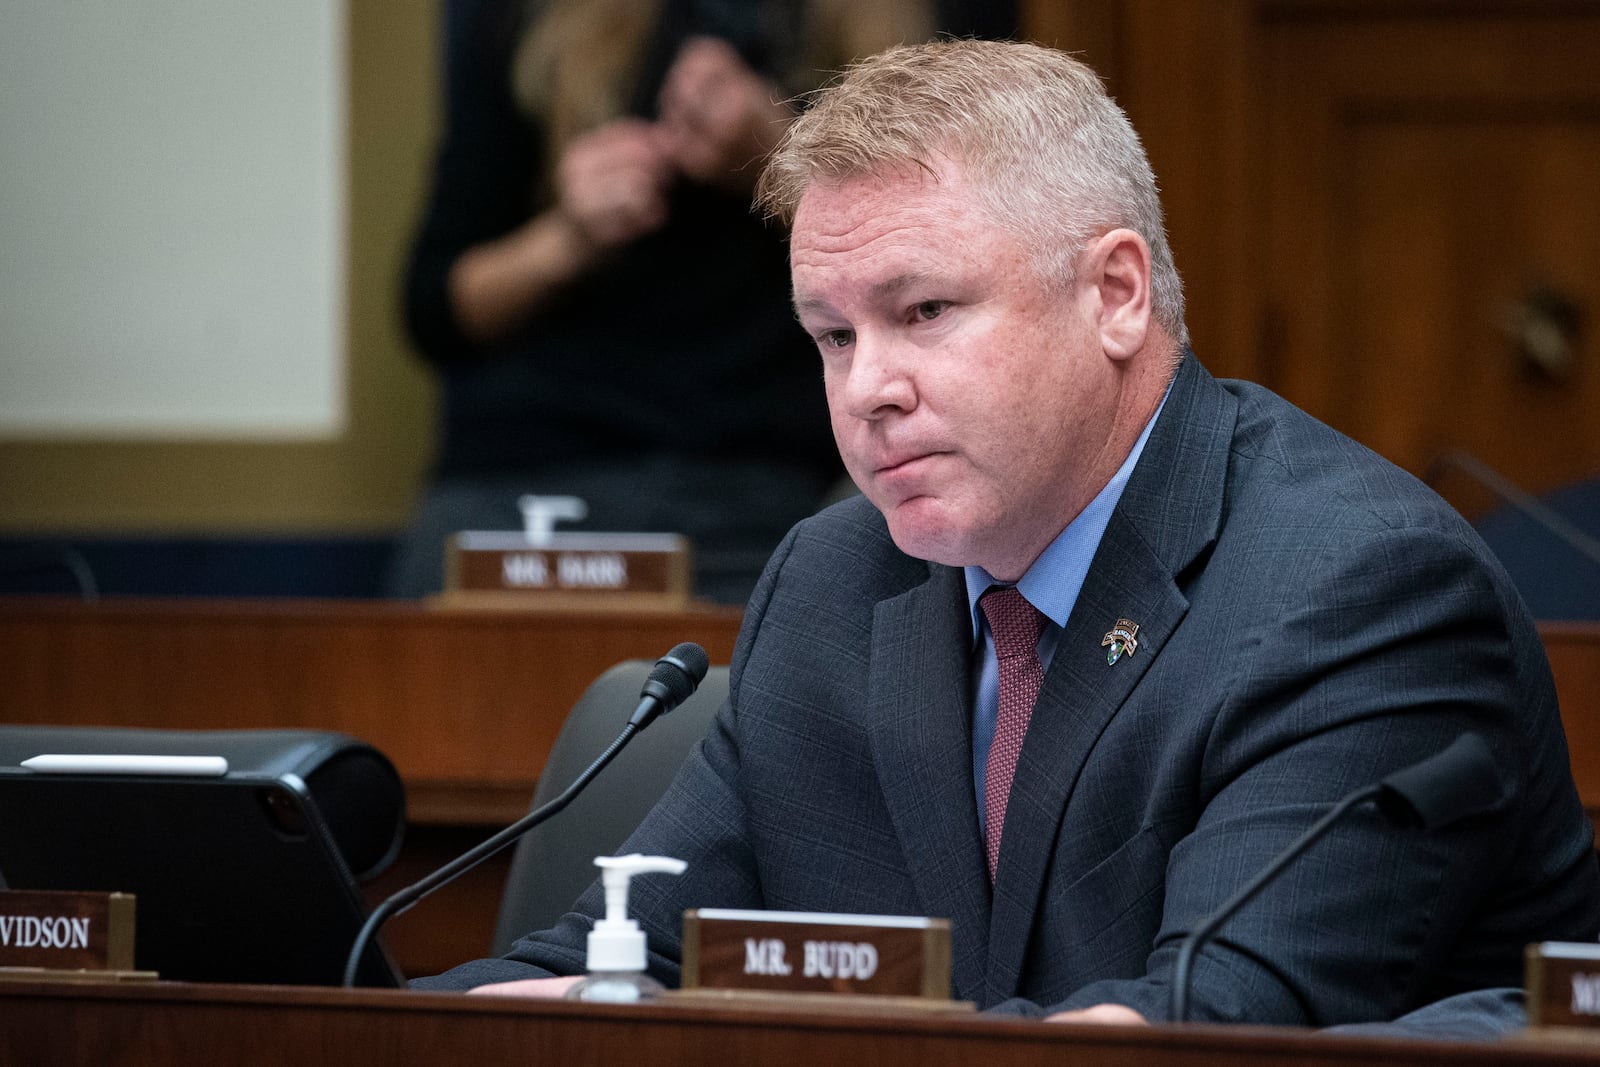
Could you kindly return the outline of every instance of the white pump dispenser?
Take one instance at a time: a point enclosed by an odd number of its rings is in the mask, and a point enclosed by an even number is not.
[[[644,973],[646,962],[646,937],[636,922],[628,917],[627,902],[631,878],[637,874],[658,873],[681,874],[688,865],[683,861],[666,857],[635,854],[614,857],[596,857],[595,864],[601,868],[606,901],[606,917],[596,923],[587,938],[587,976],[569,991],[568,998],[619,1003],[631,1003],[651,998],[661,992],[661,985]]]

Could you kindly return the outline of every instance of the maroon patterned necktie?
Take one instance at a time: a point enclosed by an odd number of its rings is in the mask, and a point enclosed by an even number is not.
[[[1002,829],[1015,769],[1031,714],[1043,680],[1044,669],[1038,657],[1037,647],[1046,619],[1015,587],[991,587],[978,600],[993,635],[998,667],[998,707],[995,731],[986,761],[984,799],[986,827],[986,853],[991,882],[997,870]]]

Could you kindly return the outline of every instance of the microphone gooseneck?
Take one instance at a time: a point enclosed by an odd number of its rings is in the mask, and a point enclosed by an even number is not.
[[[374,909],[354,940],[344,970],[343,987],[354,988],[361,958],[378,928],[388,919],[407,910],[427,894],[468,871],[549,818],[563,810],[638,732],[661,715],[674,709],[695,692],[709,668],[709,659],[702,647],[689,641],[676,646],[655,663],[642,689],[640,703],[617,738],[561,794],[443,866],[390,896]]]
[[[1371,800],[1390,823],[1432,831],[1492,808],[1502,797],[1502,783],[1489,747],[1477,733],[1464,733],[1442,751],[1348,795],[1189,933],[1179,949],[1172,979],[1170,1021],[1182,1023],[1187,1017],[1193,958],[1226,921],[1269,885],[1288,866],[1360,804]]]

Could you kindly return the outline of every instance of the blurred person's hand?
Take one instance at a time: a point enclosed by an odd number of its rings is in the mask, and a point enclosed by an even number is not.
[[[461,334],[477,343],[493,342],[519,327],[555,291],[590,269],[606,252],[658,229],[668,220],[668,191],[676,173],[657,125],[627,117],[610,122],[574,140],[561,155],[555,171],[557,203],[506,235],[468,249],[452,265],[448,281],[451,302]]]
[[[558,211],[597,249],[607,249],[636,239],[662,226],[668,218],[667,192],[674,172],[659,129],[641,119],[623,118],[606,124],[574,140],[563,153],[557,168]]]
[[[717,38],[693,38],[684,45],[667,76],[658,101],[659,126],[666,151],[679,171],[694,182],[745,194],[753,188],[763,158],[774,147],[795,114],[781,99],[775,86],[749,68],[730,44]]]

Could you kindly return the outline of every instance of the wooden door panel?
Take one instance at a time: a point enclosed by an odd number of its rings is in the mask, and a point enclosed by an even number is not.
[[[1346,353],[1356,373],[1344,375],[1335,413],[1353,435],[1417,472],[1448,449],[1462,449],[1484,458],[1521,486],[1542,491],[1600,469],[1600,446],[1592,416],[1600,407],[1600,376],[1592,365],[1593,347],[1579,343],[1572,368],[1563,376],[1548,375],[1522,355],[1519,305],[1541,290],[1564,294],[1579,307],[1600,308],[1600,122],[1555,114],[1519,116],[1513,123],[1489,117],[1368,122],[1350,131],[1349,251],[1337,265],[1333,286],[1345,298],[1333,337],[1335,359]],[[1587,196],[1573,187],[1589,184]]]
[[[1600,311],[1600,9],[1592,5],[1469,5],[1461,7],[1278,4],[1262,8],[1263,197],[1262,334],[1270,344],[1257,361],[1260,377],[1298,403],[1420,475],[1447,448],[1467,449],[1535,492],[1600,470],[1600,380],[1594,318]],[[1529,293],[1557,293],[1582,316],[1564,376],[1536,373],[1519,353],[1529,335],[1510,328]]]

